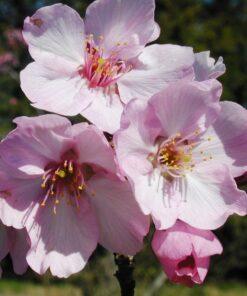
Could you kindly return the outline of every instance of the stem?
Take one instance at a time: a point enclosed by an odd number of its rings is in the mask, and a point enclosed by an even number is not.
[[[135,285],[135,281],[133,277],[134,267],[134,258],[131,256],[126,256],[118,254],[114,254],[115,265],[116,264],[118,268],[115,274],[114,275],[117,279],[119,283],[121,291],[121,296],[134,296]]]

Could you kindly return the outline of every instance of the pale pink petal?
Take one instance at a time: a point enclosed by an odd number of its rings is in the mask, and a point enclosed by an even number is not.
[[[25,18],[23,35],[25,40],[28,45],[31,56],[37,61],[48,67],[53,68],[58,63],[66,64],[67,67],[76,67],[82,64],[83,60],[84,25],[83,21],[75,10],[63,4],[55,4],[55,5],[43,7],[35,12],[34,16]]]
[[[125,108],[124,112],[121,119],[121,128],[118,132],[114,134],[114,144],[119,161],[120,168],[124,170],[128,175],[139,174],[146,174],[152,170],[152,165],[147,159],[149,154],[155,151],[153,144],[160,132],[160,124],[155,117],[153,108],[140,100],[132,100]]]
[[[12,132],[0,145],[0,151],[2,159],[5,161],[5,167],[9,169],[10,167],[18,169],[20,171],[29,175],[42,175],[44,172],[44,167],[47,162],[47,157],[43,154],[38,151],[31,151],[34,153],[30,153],[31,147],[27,141],[27,137],[23,137],[20,134]],[[1,165],[1,169],[2,167],[4,165]]]
[[[129,133],[135,138],[139,140],[139,147],[144,146],[148,147],[152,147],[157,137],[161,131],[161,125],[155,114],[153,107],[145,102],[138,100],[132,100],[127,106],[126,104],[123,114],[121,118],[121,130],[126,129],[130,129]],[[132,134],[135,133],[135,135]]]
[[[30,244],[26,229],[23,229],[17,230],[13,228],[9,228],[8,231],[9,245],[10,249],[9,251],[12,259],[14,271],[18,274],[22,274],[26,272],[28,265],[26,259],[26,255],[29,249],[30,245]]]
[[[151,96],[165,88],[169,82],[178,80],[184,78],[192,78],[193,74],[193,70],[192,66],[194,62],[194,56],[192,48],[174,45],[162,45],[154,44],[146,47],[138,57],[138,60],[134,62],[133,69],[121,77],[118,81],[118,85],[121,98],[125,103],[129,102],[133,98],[148,100]]]
[[[16,179],[10,180],[10,176],[6,183],[4,188],[3,180],[0,179],[1,190],[0,195],[0,216],[3,222],[7,226],[12,226],[15,228],[20,229],[25,226],[25,221],[30,212],[39,207],[39,203],[43,196],[43,192],[41,188],[42,178],[32,179],[26,179],[22,180]]]
[[[58,115],[52,114],[48,115],[42,115],[38,117],[31,117],[21,116],[14,119],[13,122],[17,124],[20,128],[32,130],[36,129],[43,129],[43,130],[47,129],[51,129],[56,132],[59,133],[63,133],[67,128],[71,126],[71,122],[66,118]]]
[[[90,207],[86,199],[80,200],[80,208],[78,209],[68,205],[64,198],[57,207],[56,215],[53,211],[52,204],[48,204],[44,208],[40,208],[34,219],[30,218],[27,222],[27,228],[31,242],[31,248],[27,256],[27,260],[30,267],[39,274],[44,274],[49,268],[52,274],[52,275],[67,279],[72,274],[78,272],[83,269],[87,261],[97,245],[98,237],[98,227]]]
[[[93,125],[89,125],[86,123],[81,123],[72,126],[70,131],[75,139],[78,155],[78,162],[83,163],[92,164],[100,167],[106,170],[107,172],[116,173],[116,165],[114,161],[114,151],[105,137],[102,131],[101,131]]]
[[[105,50],[109,53],[113,50],[118,52],[121,51],[121,56],[127,58],[137,55],[142,47],[157,36],[157,26],[154,21],[154,12],[155,4],[154,0],[121,0],[117,1],[113,0],[96,0],[88,8],[86,12],[85,28],[87,34],[94,34],[95,37],[102,36],[104,38],[103,42]],[[119,42],[122,46],[116,46]]]
[[[91,90],[91,95],[93,99],[91,104],[85,109],[81,111],[81,115],[97,126],[99,128],[111,134],[115,133],[119,129],[120,125],[120,121],[121,115],[123,111],[123,106],[118,95],[113,93],[109,94],[105,93],[100,89],[96,90]]]
[[[71,125],[70,121],[63,117],[53,114],[48,114],[35,117],[17,117],[14,121],[17,125],[16,134],[18,133],[21,137],[25,138],[26,142],[30,145],[30,150],[38,151],[44,155],[47,159],[51,159],[55,161],[59,161],[61,156],[66,150],[70,149],[73,144],[73,140],[66,136],[65,132]]]
[[[223,62],[223,58],[221,56],[215,64],[215,59],[211,58],[210,55],[210,51],[203,51],[205,52],[196,53],[195,56],[194,70],[195,74],[195,80],[200,81],[204,81],[210,79],[216,78],[224,74],[226,70],[226,68]]]
[[[199,284],[202,284],[205,279],[206,275],[207,275],[210,263],[210,258],[208,257],[201,258],[195,257],[195,261],[197,268],[197,274],[193,279],[193,281]],[[217,254],[219,253],[214,253]]]
[[[90,190],[94,190],[93,194],[89,192],[91,195],[91,201],[95,210],[99,224],[100,238],[99,242],[110,251],[127,255],[133,255],[141,249],[143,245],[143,239],[149,229],[149,218],[143,215],[138,206],[135,200],[130,187],[127,181],[123,182],[118,180],[111,180],[99,176],[93,178],[88,182]]]
[[[186,224],[179,222],[177,222],[172,228],[165,231],[155,231],[155,233],[152,242],[152,247],[158,257],[166,257],[172,260],[178,260],[187,256],[191,255],[193,250],[193,246],[191,241],[190,236],[187,232]]]
[[[181,211],[178,219],[180,219],[194,227],[204,229],[216,229],[224,224],[229,215],[236,213],[240,215],[245,215],[247,212],[247,196],[245,192],[238,190],[235,182],[226,166],[220,165],[211,166],[207,165],[202,166],[198,168],[192,173],[186,175],[187,184],[185,194],[186,201],[181,204]]]
[[[237,104],[233,102],[221,102],[221,111],[217,120],[207,131],[204,137],[210,139],[210,141],[202,141],[200,145],[196,148],[196,152],[201,150],[208,154],[212,156],[214,162],[227,164],[231,171],[234,177],[240,176],[247,171],[247,110]]]
[[[152,35],[148,42],[152,42],[159,38],[161,30],[161,29],[158,23],[155,22],[154,26],[154,30]]]
[[[215,254],[220,254],[223,252],[223,248],[220,242],[214,234],[213,232],[209,231],[202,230],[195,228],[189,226],[189,225],[185,225],[187,226],[187,230],[191,237],[191,240],[193,244],[194,252],[195,252],[197,257],[200,258],[211,256]]]
[[[87,83],[77,72],[71,73],[57,69],[53,70],[38,64],[35,62],[28,65],[21,73],[21,87],[23,91],[36,108],[45,110],[51,112],[58,113],[67,116],[71,116],[79,114],[82,110],[88,106],[92,100],[92,96],[88,94]]]
[[[216,81],[212,84],[212,88],[208,88],[204,83],[196,82],[191,82],[179,81],[176,83],[172,83],[163,91],[153,96],[150,102],[153,106],[158,117],[163,127],[164,132],[164,136],[172,136],[179,132],[184,136],[194,133],[199,128],[202,132],[216,119],[220,110],[220,106],[218,101],[219,87],[221,90],[221,85]]]
[[[71,125],[68,120],[57,115],[45,115],[37,117],[19,117],[14,120],[18,127],[8,135],[0,144],[0,151],[2,158],[6,164],[30,175],[39,175],[43,174],[46,164],[52,160],[60,160],[60,154],[70,147],[72,140],[67,138],[62,135],[66,129]]]
[[[165,197],[164,192],[164,187],[169,186],[169,184],[164,184],[162,179],[158,170],[154,170],[152,173],[144,175],[135,176],[130,179],[134,184],[134,191],[136,199],[143,212],[146,214],[151,214],[156,228],[159,229],[165,229],[173,226],[177,219],[179,214],[179,208],[180,198],[179,202],[176,200],[178,199],[176,195],[167,194]]]

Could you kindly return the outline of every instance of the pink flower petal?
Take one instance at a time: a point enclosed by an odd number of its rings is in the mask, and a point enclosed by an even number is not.
[[[154,30],[152,35],[148,42],[148,43],[151,42],[152,42],[159,38],[161,30],[161,29],[158,23],[156,21],[154,25]]]
[[[140,100],[132,100],[125,108],[124,113],[121,119],[121,130],[114,135],[114,143],[120,162],[120,168],[124,170],[128,174],[140,174],[146,174],[152,170],[152,166],[146,157],[151,153],[154,152],[154,142],[159,134],[160,132],[160,123],[154,116],[154,111],[152,107],[147,105],[147,103]]]
[[[221,56],[215,64],[215,59],[211,58],[210,55],[210,51],[203,51],[205,52],[196,53],[195,56],[194,70],[195,72],[195,80],[200,81],[204,81],[210,79],[216,78],[224,74],[226,70],[226,68],[223,62],[223,58]]]
[[[234,177],[240,176],[247,171],[247,110],[235,103],[231,102],[221,102],[222,109],[216,122],[209,128],[204,136],[206,138],[210,138],[210,141],[204,141],[196,148],[198,151],[202,150],[206,152],[213,156],[213,161],[219,163],[224,163],[228,165]]]
[[[154,44],[146,47],[138,57],[138,60],[135,62],[131,71],[121,77],[118,82],[119,91],[122,100],[126,103],[135,98],[147,100],[153,95],[166,87],[169,82],[178,80],[187,76],[187,78],[192,78],[193,70],[192,66],[194,62],[194,56],[192,48],[173,45],[162,45]]]
[[[152,242],[152,247],[156,254],[160,257],[166,257],[172,260],[177,260],[187,256],[191,255],[192,251],[193,251],[193,247],[192,243],[190,239],[190,235],[187,233],[187,229],[186,224],[181,222],[177,222],[173,227],[165,231],[155,231],[155,233]],[[176,248],[173,247],[176,246]]]
[[[18,127],[2,141],[0,147],[0,151],[2,158],[6,164],[30,175],[39,175],[43,174],[45,165],[51,160],[55,161],[60,159],[60,154],[71,144],[71,140],[61,135],[63,131],[71,125],[70,121],[57,115],[45,115],[37,117],[19,117],[14,120]]]
[[[31,248],[27,256],[27,260],[30,267],[39,274],[44,274],[48,268],[50,268],[52,275],[64,278],[66,278],[72,274],[78,272],[83,269],[88,259],[96,247],[98,239],[98,231],[96,222],[93,214],[88,204],[86,199],[80,200],[80,209],[77,209],[71,206],[68,206],[64,198],[59,205],[55,215],[52,207],[47,206],[39,210],[34,220],[30,219],[27,223],[27,228],[31,241]]]
[[[143,215],[138,206],[135,200],[130,187],[127,182],[123,182],[118,180],[110,180],[99,176],[91,179],[89,182],[89,187],[95,191],[91,199],[93,205],[96,212],[100,230],[100,243],[106,248],[111,251],[127,255],[133,255],[141,249],[143,245],[143,238],[147,233],[149,229],[149,221],[148,217]]]
[[[21,73],[21,87],[23,91],[33,104],[34,107],[48,111],[68,116],[76,115],[78,114],[91,103],[92,99],[87,88],[86,81],[77,73],[67,73],[66,70],[62,71],[59,67],[55,70],[50,69],[34,62],[28,65]]]
[[[104,47],[106,51],[110,52],[113,50],[121,51],[120,56],[123,58],[129,58],[138,54],[143,46],[157,36],[157,26],[154,21],[154,12],[155,4],[154,0],[122,0],[118,1],[112,0],[99,0],[94,2],[87,8],[86,15],[85,26],[87,34],[93,34],[97,37],[102,35],[104,38]],[[123,44],[123,46],[117,46],[118,43]]]
[[[134,185],[134,191],[136,199],[143,212],[146,214],[151,214],[155,225],[156,229],[165,229],[173,226],[177,219],[179,214],[179,207],[181,199],[179,193],[177,198],[177,195],[169,196],[164,196],[163,186],[169,186],[169,184],[164,185],[159,173],[157,170],[154,170],[152,174],[141,175],[134,177],[131,174],[131,180]]]
[[[39,201],[41,200],[43,192],[41,188],[41,178],[33,179],[23,179],[25,180],[15,179],[11,180],[9,176],[4,188],[2,184],[3,180],[0,178],[1,185],[0,204],[0,215],[3,222],[7,226],[12,226],[15,228],[20,229],[25,226],[25,221],[30,212],[35,210],[39,205]]]
[[[89,125],[86,123],[82,123],[71,126],[71,132],[76,142],[78,154],[78,161],[81,163],[86,163],[96,165],[104,169],[108,172],[116,173],[116,165],[114,161],[113,162],[114,156],[114,152],[112,148],[102,132],[97,128],[93,125]]]
[[[65,5],[59,4],[54,4],[56,5],[47,6],[40,9],[31,17],[25,18],[23,35],[26,42],[28,44],[30,53],[33,58],[40,63],[49,67],[57,66],[57,63],[61,63],[65,64],[69,67],[78,67],[83,61],[84,22],[83,21],[75,10]]]
[[[17,230],[13,228],[9,228],[8,231],[10,249],[10,253],[12,260],[15,273],[20,275],[26,272],[28,265],[26,259],[26,255],[29,249],[30,245],[29,239],[26,230],[27,229],[23,229]]]
[[[211,166],[203,165],[192,173],[186,175],[187,186],[185,194],[186,201],[182,204],[179,218],[194,227],[205,229],[216,229],[224,224],[229,215],[236,213],[240,215],[245,215],[247,212],[247,196],[245,192],[238,190],[235,181],[231,176],[229,170],[226,166],[220,165]]]
[[[197,272],[198,274],[195,278],[194,276],[194,281],[199,284],[202,284],[205,279],[206,276],[209,268],[210,262],[210,258],[195,258],[196,263],[197,267]],[[216,241],[220,244],[218,240]],[[217,252],[216,254],[218,254]],[[222,247],[221,248],[222,250]]]
[[[202,83],[196,82],[177,81],[179,82],[171,84],[164,90],[152,97],[151,102],[160,121],[163,127],[165,136],[171,136],[180,133],[184,136],[194,132],[199,128],[202,132],[216,119],[220,110],[219,99],[219,89],[221,89],[221,85],[216,81],[212,82],[212,87],[210,88]]]
[[[29,248],[29,244],[27,240],[27,233],[25,229],[22,229],[18,230],[11,227],[8,227],[0,223],[0,261],[5,258],[8,253],[10,253],[12,260],[15,273],[19,274],[23,274],[27,269],[28,266],[26,260],[26,255]]]
[[[93,99],[92,103],[85,109],[80,114],[85,117],[99,128],[111,134],[115,133],[119,129],[120,125],[120,120],[123,109],[123,104],[122,104],[118,95],[114,93],[111,94],[103,93],[103,90],[99,89],[101,90],[92,91],[91,95],[92,95]]]

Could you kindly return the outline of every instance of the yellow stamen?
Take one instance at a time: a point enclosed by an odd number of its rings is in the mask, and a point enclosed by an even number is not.
[[[103,66],[105,62],[105,59],[101,58],[98,59],[98,64],[101,66]]]
[[[183,161],[186,162],[190,162],[191,160],[191,156],[189,155],[184,155],[183,157]]]
[[[86,187],[84,183],[83,185],[78,186],[78,189],[82,191],[85,190]]]
[[[69,168],[68,169],[69,173],[71,173],[72,175],[73,171],[73,165],[71,161],[69,164]]]
[[[66,177],[66,173],[65,170],[61,169],[55,172],[55,174],[59,176],[61,178],[65,178]]]

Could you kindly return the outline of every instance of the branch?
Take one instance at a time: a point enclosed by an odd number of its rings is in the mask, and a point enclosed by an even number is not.
[[[135,281],[133,277],[134,267],[134,258],[131,256],[127,256],[116,254],[114,254],[114,261],[118,268],[115,274],[114,275],[117,279],[119,283],[121,291],[121,296],[134,296],[135,285]]]

